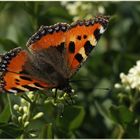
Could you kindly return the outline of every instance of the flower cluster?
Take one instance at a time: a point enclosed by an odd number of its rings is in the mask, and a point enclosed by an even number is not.
[[[87,18],[92,18],[93,16],[93,9],[95,10],[94,13],[97,14],[97,13],[104,14],[105,12],[105,10],[103,6],[99,5],[94,6],[91,2],[80,2],[82,1],[70,2],[62,1],[61,4],[63,6],[67,9],[70,15],[74,16],[73,20],[75,21],[82,17]]]
[[[27,93],[29,94],[24,96],[29,99],[28,100],[28,101],[24,98],[20,98],[20,105],[16,104],[13,105],[13,108],[15,111],[14,115],[13,120],[16,124],[18,124],[19,127],[23,128],[27,128],[30,124],[33,121],[37,119],[42,117],[45,114],[42,112],[38,112],[35,114],[31,113],[33,112],[32,109],[32,103],[34,103],[35,99],[35,95],[31,92],[29,93]],[[36,137],[37,136],[33,133],[30,133],[31,138],[32,137]]]
[[[140,91],[140,61],[139,59],[136,63],[136,65],[132,67],[129,71],[127,75],[123,73],[120,74],[121,81],[121,85],[120,83],[116,83],[115,86],[115,88],[119,89],[121,88],[125,88],[126,90],[135,89],[138,91]]]

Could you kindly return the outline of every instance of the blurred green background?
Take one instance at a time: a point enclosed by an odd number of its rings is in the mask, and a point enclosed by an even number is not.
[[[134,116],[135,112],[132,115],[129,111],[126,104],[120,110],[116,110],[111,106],[115,105],[116,107],[123,104],[118,102],[119,98],[118,98],[116,90],[114,90],[114,84],[120,81],[119,76],[121,72],[127,73],[130,68],[140,59],[140,42],[139,44],[140,36],[140,2],[64,2],[66,1],[58,2],[51,2],[0,2],[0,52],[3,53],[18,46],[26,49],[26,43],[33,33],[34,34],[41,25],[52,25],[58,22],[63,22],[70,23],[78,19],[87,19],[99,15],[110,15],[111,19],[107,30],[99,41],[96,47],[92,52],[89,59],[79,71],[73,79],[78,82],[71,83],[77,96],[75,100],[75,104],[73,105],[64,104],[61,102],[54,104],[52,98],[47,95],[42,94],[40,91],[37,93],[27,93],[25,97],[3,94],[0,95],[0,138],[140,138],[140,131],[139,133],[140,123],[132,123],[136,121],[130,116]],[[39,112],[43,112],[44,115],[36,119],[32,119]],[[29,97],[34,103],[26,103],[29,94],[35,97]],[[97,88],[107,88],[110,90],[100,89]],[[60,116],[61,112],[63,112],[63,116]],[[26,101],[21,99],[26,98]],[[15,104],[17,104],[17,109],[15,105]]]

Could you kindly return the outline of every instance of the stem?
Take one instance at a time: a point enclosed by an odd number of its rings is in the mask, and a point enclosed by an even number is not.
[[[123,127],[120,125],[118,125],[119,131],[120,129],[117,139],[121,139],[123,137],[124,131]]]
[[[7,94],[8,103],[9,103],[10,112],[13,117],[14,114],[12,108],[12,106],[10,96],[11,95]]]
[[[113,132],[113,136],[112,134],[113,138],[117,139],[121,139],[123,136],[124,132],[125,132],[123,127],[119,124],[116,124],[116,126]]]

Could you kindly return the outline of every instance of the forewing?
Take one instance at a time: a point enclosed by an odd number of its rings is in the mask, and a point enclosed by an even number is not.
[[[77,70],[81,65],[87,58],[91,52],[92,50],[96,45],[102,34],[103,34],[107,27],[109,21],[109,17],[105,16],[101,16],[93,19],[82,21],[78,21],[71,24],[69,30],[67,31],[66,38],[66,51],[67,59],[71,72],[69,76],[71,77]]]

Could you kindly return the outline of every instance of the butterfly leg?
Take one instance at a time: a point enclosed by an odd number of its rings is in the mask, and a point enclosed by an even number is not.
[[[67,93],[70,99],[72,105],[73,103],[74,105],[74,100],[73,99],[71,93]]]

